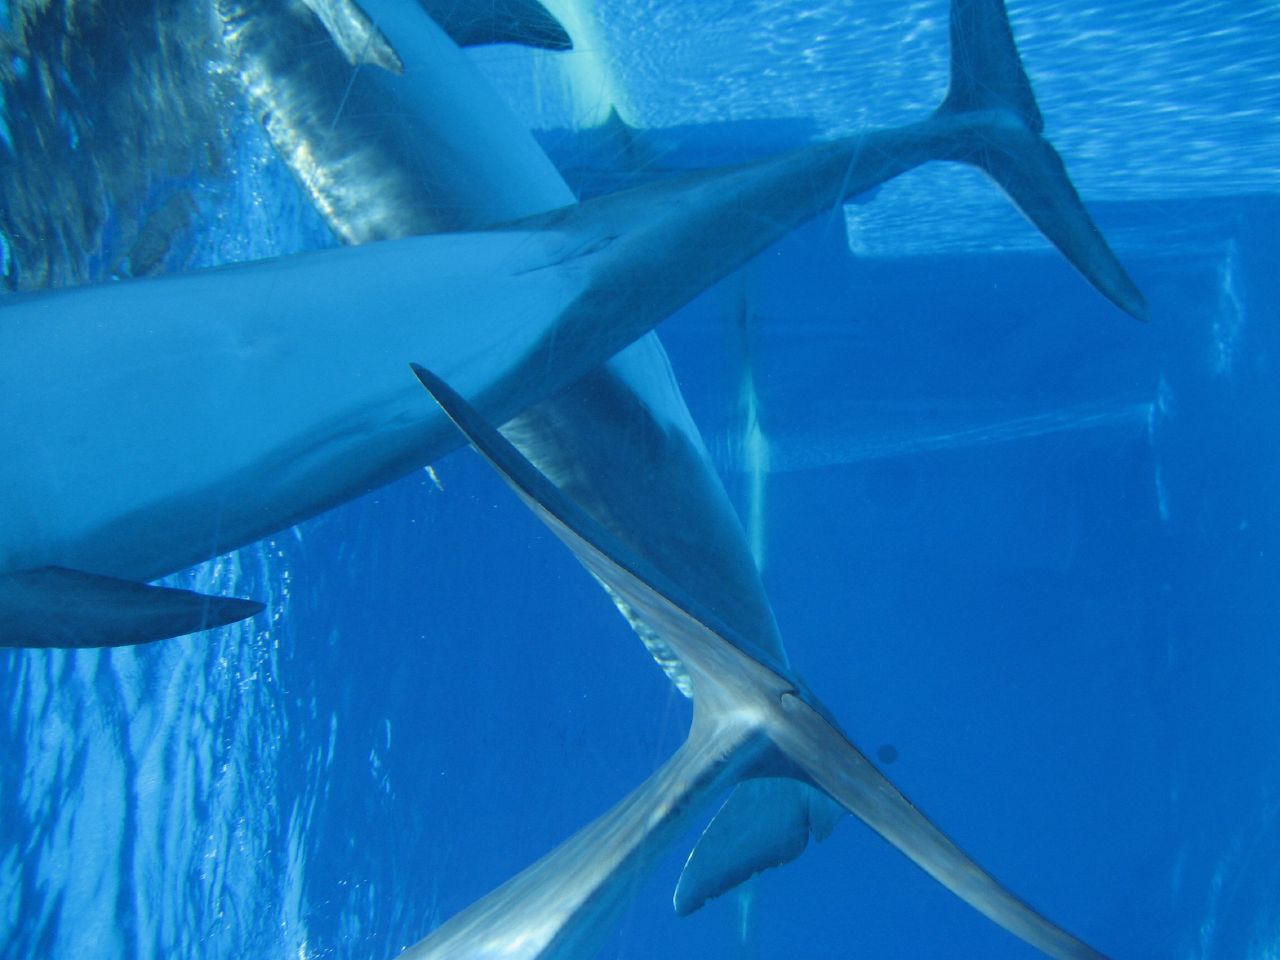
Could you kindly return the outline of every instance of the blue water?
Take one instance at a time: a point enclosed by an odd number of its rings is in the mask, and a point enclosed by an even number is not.
[[[1280,955],[1280,289],[1273,261],[1280,235],[1280,7],[1271,2],[1067,4],[1027,0],[1010,11],[1047,119],[1077,181],[1151,301],[1153,322],[1140,326],[1103,303],[978,181],[927,169],[795,234],[661,327],[684,392],[743,515],[760,517],[765,579],[794,662],[855,739],[933,819],[1020,895],[1116,957],[1266,960]],[[591,579],[472,453],[463,451],[359,501],[173,579],[174,583],[269,600],[268,616],[210,634],[108,652],[0,651],[0,956],[7,960],[95,958],[389,958],[604,811],[670,755],[686,732],[689,711]],[[813,136],[897,121],[937,99],[945,82],[945,4],[731,4],[652,3],[602,3],[591,51],[607,71],[606,98],[631,124],[695,129],[722,154],[760,152],[742,121],[792,119]],[[604,957],[1031,957],[1031,952],[953,898],[860,824],[846,819],[830,840],[685,920],[669,910],[684,843],[640,890]],[[96,248],[59,253],[77,280],[118,276],[131,224],[183,192],[197,211],[162,257],[173,270],[333,244],[250,119],[231,113],[210,136],[216,159],[158,179],[106,212]],[[534,126],[563,129],[585,121],[549,55],[503,48],[475,54]],[[750,369],[772,470],[753,483],[739,387]],[[95,164],[82,148],[66,161],[79,172]]]

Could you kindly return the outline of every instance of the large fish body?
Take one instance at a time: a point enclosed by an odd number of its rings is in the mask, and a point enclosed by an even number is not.
[[[824,176],[838,195],[844,178],[824,157],[798,154],[784,161],[662,185],[572,206],[502,229],[471,234],[440,234],[180,275],[12,297],[0,311],[0,382],[4,383],[0,470],[0,639],[7,645],[76,645],[74,637],[43,644],[38,639],[66,609],[55,593],[34,609],[26,591],[20,599],[32,622],[15,622],[12,576],[53,568],[135,583],[162,576],[295,523],[429,462],[455,445],[438,414],[423,411],[405,366],[407,356],[426,356],[483,403],[485,413],[503,423],[594,369],[788,228],[777,215],[738,222],[742,191],[792,200],[782,185],[794,176]],[[127,642],[95,634],[80,644]],[[822,203],[806,189],[811,214]]]
[[[437,359],[475,389],[515,393],[499,407],[522,409],[565,376],[519,376],[520,357],[530,355],[583,283],[573,265],[557,270],[559,234],[548,232],[434,237],[332,251],[195,273],[12,298],[0,313],[0,378],[5,386],[0,432],[0,573],[54,565],[138,582],[152,580],[246,543],[335,505],[431,461],[456,445],[438,418],[424,417],[407,380],[406,354],[415,349]],[[574,347],[566,341],[554,354],[564,364]]]
[[[328,25],[306,5],[265,0],[217,0],[225,48],[253,109],[278,152],[337,236],[349,245],[437,232],[475,230],[572,203],[575,199],[530,133],[521,127],[475,67],[416,0],[366,0],[356,12],[370,15],[362,32],[372,39],[354,50],[355,40],[333,33],[332,22],[351,4],[328,0]],[[455,3],[458,11],[488,4]]]
[[[347,60],[315,17],[256,0],[223,5],[228,46],[251,102],[276,147],[338,236],[351,243],[461,229],[472,230],[564,207],[576,199],[547,156],[471,62],[415,0],[366,0],[361,6],[398,61],[399,72]],[[736,515],[683,399],[657,334],[648,335],[565,390],[503,426],[509,437],[572,498],[644,555],[659,562],[742,631],[779,653],[782,642]]]
[[[486,234],[445,235],[183,276],[32,296],[10,301],[0,318],[0,374],[6,386],[0,440],[5,450],[5,510],[0,520],[0,643],[40,643],[38,616],[66,611],[56,589],[40,597],[12,577],[54,568],[135,582],[169,573],[303,519],[427,462],[438,454],[424,416],[390,371],[410,356],[422,356],[486,405],[483,413],[503,423],[594,370],[691,298],[811,216],[928,160],[966,161],[986,169],[1089,280],[1126,311],[1143,315],[1143,299],[1094,226],[1047,140],[998,1],[958,0],[952,10],[953,82],[947,102],[927,121],[823,144],[745,166],[695,174],[553,211]],[[713,598],[728,596],[697,571],[698,544],[686,537],[663,563]],[[59,646],[131,642],[171,634],[108,633],[57,637]],[[768,630],[743,631],[757,648],[778,654]],[[643,538],[634,502],[616,514]],[[636,552],[657,556],[641,541]]]

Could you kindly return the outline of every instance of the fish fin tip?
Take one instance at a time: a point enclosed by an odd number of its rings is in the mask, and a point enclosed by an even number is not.
[[[0,646],[58,648],[110,647],[142,644],[223,626],[261,614],[266,605],[251,599],[205,595],[186,590],[148,584],[56,566],[50,566],[17,571],[0,576]]]

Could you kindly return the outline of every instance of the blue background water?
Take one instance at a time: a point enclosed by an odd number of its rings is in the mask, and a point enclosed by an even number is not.
[[[1139,326],[1100,302],[980,180],[929,169],[797,234],[662,326],[689,403],[744,511],[749,493],[738,392],[744,368],[753,370],[771,450],[765,578],[796,665],[867,752],[893,745],[888,772],[919,805],[1011,887],[1109,953],[1122,957],[1267,958],[1280,954],[1280,507],[1277,285],[1280,11],[1273,2],[1071,5],[1037,0],[1010,11],[1053,136],[1152,303],[1153,323]],[[363,500],[176,579],[186,585],[269,598],[271,615],[210,635],[109,652],[0,652],[0,957],[389,957],[605,810],[667,757],[683,737],[689,712],[595,585],[471,453],[464,451]],[[663,163],[682,164],[700,143],[729,158],[788,128],[746,123],[790,118],[815,135],[898,121],[936,100],[945,84],[945,4],[603,4],[585,68],[632,124],[687,127]],[[668,901],[687,843],[640,890],[606,957],[1026,957],[1030,952],[953,899],[860,825],[846,820],[828,842],[687,920],[673,918]],[[202,212],[169,260],[193,266],[332,243],[249,121],[231,123],[221,176],[190,184]],[[532,124],[551,129],[584,122],[551,57],[503,48],[477,54]]]

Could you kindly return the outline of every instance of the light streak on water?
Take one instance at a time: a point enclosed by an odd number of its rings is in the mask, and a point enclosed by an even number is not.
[[[1213,371],[1222,376],[1230,376],[1233,372],[1239,352],[1246,322],[1241,260],[1238,242],[1233,238],[1228,241],[1219,268],[1219,305],[1213,319]]]
[[[735,324],[739,340],[740,366],[738,389],[738,408],[741,424],[738,442],[743,471],[747,476],[746,530],[748,541],[756,568],[761,571],[765,569],[768,545],[768,478],[771,471],[771,443],[762,423],[762,403],[757,381],[752,336],[754,317],[745,287],[740,293]]]
[[[850,425],[812,437],[775,432],[772,436],[769,470],[776,475],[927,453],[1025,441],[1059,433],[1098,430],[1127,430],[1138,436],[1148,436],[1154,408],[1154,403],[1120,400],[1084,403],[1030,415],[1004,418],[996,416],[930,428],[926,422],[917,427],[886,428],[876,423],[875,411],[869,411],[862,425]],[[739,442],[724,442],[719,447],[725,451],[724,464],[734,470],[749,471],[751,462]],[[900,411],[885,411],[893,413],[893,419],[901,420]]]

